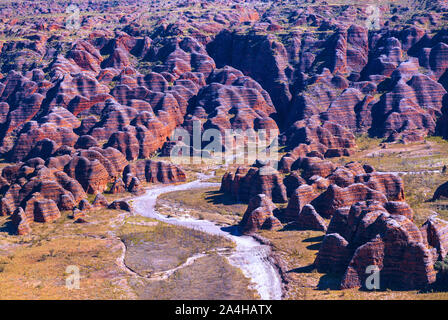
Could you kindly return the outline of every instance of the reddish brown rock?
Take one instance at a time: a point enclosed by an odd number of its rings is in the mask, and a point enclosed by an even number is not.
[[[360,91],[356,89],[352,88],[348,88],[338,97],[332,102],[326,112],[322,113],[321,117],[325,120],[333,122],[338,124],[353,131],[357,129],[357,116],[355,111],[355,107],[361,102],[363,97]]]
[[[115,200],[107,207],[110,209],[117,210],[121,210],[129,212],[132,212],[132,207],[126,201],[122,200]]]
[[[18,206],[22,206],[24,201],[32,196],[33,194],[38,193],[41,198],[51,200],[55,202],[60,210],[71,210],[79,201],[86,196],[80,184],[75,180],[69,177],[59,169],[49,168],[44,165],[44,161],[39,158],[34,158],[23,164],[16,166],[19,170],[12,176],[12,168],[5,168],[4,174],[7,178],[12,180],[10,185],[4,187],[2,191],[4,194],[1,203],[1,210],[2,214],[12,214]]]
[[[364,184],[371,189],[376,190],[384,194],[389,200],[394,201],[404,201],[404,187],[402,179],[397,175],[393,174],[381,173],[374,172],[374,173],[365,174],[356,176],[355,182]]]
[[[336,274],[344,272],[347,266],[350,261],[351,256],[351,252],[348,247],[349,243],[342,237],[338,234],[332,233],[334,234],[327,234],[322,242],[321,246],[314,262],[314,265],[319,272],[324,273],[336,273]]]
[[[441,77],[448,67],[448,45],[444,43],[440,42],[432,48],[430,54],[429,59],[429,63],[431,68],[435,74],[437,78]]]
[[[75,156],[65,168],[65,172],[71,177],[75,178],[82,186],[87,193],[94,194],[103,192],[105,190],[110,178],[108,173],[100,161],[96,160],[91,161],[85,157],[79,156]]]
[[[303,171],[302,178],[308,179],[314,176],[326,177],[332,173],[335,168],[335,166],[332,162],[324,160],[317,158],[310,158],[306,157],[308,158],[299,159],[299,163],[293,165],[294,170],[297,164],[297,168]]]
[[[102,193],[98,193],[95,198],[93,202],[92,203],[93,207],[98,208],[107,208],[109,205],[106,199]]]
[[[85,212],[84,212],[79,209],[75,208],[73,211],[72,217],[74,221],[74,223],[85,223],[86,221],[86,217]]]
[[[436,200],[448,198],[448,181],[437,188],[433,196],[432,201],[436,201]]]
[[[20,207],[18,208],[17,208],[12,216],[12,222],[15,227],[16,227],[16,231],[18,235],[26,235],[30,233],[32,231],[29,223],[22,208]]]
[[[307,156],[307,155],[310,151],[310,146],[302,143],[298,146],[293,149],[293,150],[282,157],[279,162],[279,171],[285,173],[291,172],[291,168],[294,162],[299,158],[303,158]]]
[[[76,203],[74,197],[69,194],[62,194],[59,201],[59,205],[58,205],[61,210],[71,210],[76,207]]]
[[[385,204],[384,207],[390,214],[395,215],[402,215],[409,219],[409,220],[413,221],[414,212],[413,211],[411,207],[405,202],[394,201],[390,201]]]
[[[340,287],[344,289],[356,287],[357,288],[365,287],[367,277],[371,275],[373,272],[377,272],[383,268],[384,252],[384,243],[380,236],[358,248],[355,253],[345,274]],[[370,266],[375,266],[373,270],[366,270]],[[380,282],[378,290],[382,287]],[[381,272],[380,274],[380,280],[381,278]]]
[[[314,119],[310,119],[294,123],[281,137],[281,142],[291,147],[299,147],[302,145],[309,145],[308,153],[311,151],[317,151],[321,154],[325,155],[325,157],[348,156],[352,154],[355,146],[354,136],[350,131],[335,123],[327,121],[322,125]],[[290,158],[297,159],[304,156],[303,151],[295,152],[285,155],[285,158]],[[287,170],[288,165],[284,163],[285,169],[281,166],[282,170]]]
[[[422,228],[424,229],[427,239],[428,244],[433,247],[437,249],[438,255],[438,259],[443,261],[446,256],[448,252],[448,222],[445,221],[436,217],[432,217],[426,221]]]
[[[80,137],[79,138],[74,146],[75,149],[88,149],[92,147],[98,147],[99,145],[97,140],[91,136],[89,135],[84,135]]]
[[[60,212],[56,204],[53,200],[43,198],[39,195],[35,194],[31,199],[26,202],[25,211],[26,218],[30,221],[43,222],[52,222],[56,220],[60,217]]]
[[[335,184],[339,186],[344,188],[349,186],[350,185],[355,183],[355,178],[352,172],[351,171],[344,168],[338,168],[330,174],[327,178],[330,182],[330,183]]]
[[[46,123],[39,125],[33,121],[27,123],[27,124],[18,138],[11,152],[11,161],[16,162],[25,159],[32,150],[35,145],[41,140],[48,139],[55,143],[53,144],[58,147],[63,145],[74,146],[78,137],[73,133],[72,129],[51,123]],[[55,151],[56,150],[50,150],[50,154]]]
[[[107,142],[106,146],[115,148],[121,152],[126,155],[126,159],[131,161],[137,159],[139,155],[139,150],[140,146],[138,141],[134,132],[129,127],[129,131],[121,131],[113,133],[110,137],[108,142]]]
[[[127,180],[129,176],[138,178],[141,181],[145,181],[151,183],[169,183],[184,182],[186,178],[185,172],[179,167],[173,164],[167,162],[159,161],[147,160],[142,161],[138,161],[134,163],[130,164],[124,168],[123,173],[123,178],[126,185],[127,185],[131,182]]]
[[[78,206],[79,210],[83,211],[87,211],[93,208],[92,207],[92,206],[87,199],[82,199],[84,200],[81,200]]]
[[[288,197],[292,197],[291,196],[296,189],[301,186],[306,184],[306,181],[301,177],[299,172],[295,171],[292,172],[292,173],[287,176],[283,179],[283,182],[287,190],[287,193]]]
[[[344,238],[349,240],[351,239],[352,231],[349,226],[349,222],[348,222],[350,214],[350,207],[343,207],[336,210],[331,219],[327,229],[327,234],[337,233],[338,234]]]
[[[117,47],[109,57],[100,64],[104,68],[108,68],[108,67],[112,68],[121,69],[126,67],[130,65],[128,54],[125,50],[120,47]]]
[[[413,225],[413,228],[419,230],[410,221],[403,216],[399,216],[401,219],[385,219],[383,225],[381,235],[357,249],[347,270],[341,283],[341,288],[365,287],[365,278],[370,274],[366,274],[366,268],[370,265],[377,265],[380,272],[381,288],[406,289],[419,289],[426,288],[430,285],[435,282],[435,274],[431,254],[422,242],[422,238],[418,239],[413,235],[414,231],[408,227]]]
[[[276,208],[269,197],[263,194],[260,194],[250,199],[248,207],[239,225],[241,229],[243,234],[250,234],[255,232],[261,229],[266,229],[273,230],[278,229],[282,227],[281,223],[274,216],[273,212]]]
[[[143,191],[140,180],[136,177],[134,177],[129,181],[128,191],[135,194],[139,194],[143,193]]]
[[[71,50],[68,55],[68,58],[73,59],[74,63],[75,63],[83,69],[89,71],[98,72],[100,69],[100,64],[98,60],[93,55],[88,52],[84,50],[78,50],[74,49],[76,50]]]
[[[126,187],[122,179],[121,178],[117,178],[119,179],[116,179],[111,187],[109,192],[112,194],[118,194],[123,193],[126,191]]]
[[[295,223],[300,229],[307,230],[311,230],[327,232],[327,226],[325,220],[319,215],[317,213],[312,205],[306,204],[300,212]]]
[[[362,184],[354,184],[342,189],[336,185],[332,185],[323,193],[312,202],[313,205],[318,213],[324,217],[331,217],[338,208],[350,206],[358,201],[375,200],[383,203],[387,202],[387,198],[381,193]]]
[[[427,234],[428,227],[424,227],[426,232],[421,232],[414,223],[403,215],[398,213],[399,209],[407,207],[398,203],[393,203],[389,205],[394,214],[388,214],[383,206],[388,207],[388,205],[377,201],[356,202],[351,208],[341,208],[336,211],[329,225],[326,238],[332,236],[338,239],[337,243],[343,243],[345,248],[342,252],[347,253],[348,247],[348,260],[344,260],[346,264],[340,264],[336,272],[340,274],[345,272],[340,285],[342,289],[353,288],[366,288],[366,279],[376,270],[367,270],[368,266],[376,265],[380,273],[380,288],[405,289],[419,289],[426,288],[435,281],[435,273],[433,267],[433,255],[425,243],[427,243],[422,234]],[[325,257],[316,259],[317,265],[323,263],[322,271],[333,272],[330,264],[341,257],[341,251],[335,246],[330,250],[323,243],[317,257]]]
[[[389,137],[389,142],[402,136],[406,140],[412,141],[418,138],[418,136],[434,133],[436,128],[436,120],[440,113],[441,103],[445,91],[438,83],[427,77],[415,75],[407,84],[401,77],[390,92],[384,94],[376,104],[372,108],[372,128],[371,133],[381,137]],[[426,95],[426,91],[432,94]]]
[[[305,184],[299,187],[293,192],[288,204],[288,206],[285,211],[285,217],[292,220],[296,221],[300,215],[301,212],[305,205],[307,205],[318,196],[314,190],[311,186]]]
[[[269,166],[264,166],[260,168],[252,168],[244,175],[238,172],[234,175],[229,174],[224,177],[222,182],[224,186],[222,190],[226,192],[229,192],[240,201],[246,201],[259,194],[264,194],[271,198],[275,203],[283,203],[287,202],[287,192],[279,173],[273,168]]]

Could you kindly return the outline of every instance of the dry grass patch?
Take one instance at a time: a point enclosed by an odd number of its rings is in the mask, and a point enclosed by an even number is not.
[[[3,217],[0,221],[2,228],[0,234],[0,266],[2,282],[0,280],[0,299],[120,299],[131,298],[135,295],[126,284],[127,275],[117,266],[116,262],[122,253],[119,240],[113,236],[113,230],[123,219],[124,213],[119,211],[105,210],[88,211],[86,219],[89,224],[75,224],[66,211],[62,213],[62,217],[53,223],[32,223],[32,234],[22,236],[12,235],[7,232],[8,217]],[[66,286],[66,270],[67,266],[77,266],[80,271],[80,289],[69,290]]]
[[[50,240],[35,244],[28,244],[23,246],[6,256],[1,256],[1,264],[0,299],[119,299],[128,297],[127,291],[118,284],[118,278],[125,276],[115,267],[115,262],[121,253],[120,248],[110,239],[103,240],[72,237]],[[66,268],[73,265],[79,267],[80,275],[80,288],[71,290],[66,287]]]
[[[427,219],[427,218],[435,213],[439,214],[441,218],[448,219],[448,200],[439,200],[434,202],[430,202],[436,189],[448,180],[448,175],[440,173],[435,173],[431,174],[427,173],[426,174],[412,175],[403,175],[402,178],[404,182],[406,203],[407,201],[414,211],[414,219],[417,225],[422,225]]]
[[[448,142],[437,137],[429,137],[424,142],[408,144],[391,143],[383,144],[385,148],[380,146],[381,140],[365,137],[357,138],[358,150],[353,156],[349,157],[336,158],[331,160],[339,165],[343,165],[350,161],[358,161],[362,163],[367,163],[373,166],[379,171],[395,171],[406,172],[432,170],[440,170],[443,166],[448,164]]]

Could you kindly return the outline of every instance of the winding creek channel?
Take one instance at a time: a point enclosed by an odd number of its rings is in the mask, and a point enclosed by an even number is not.
[[[147,190],[145,194],[134,199],[132,206],[137,214],[164,222],[198,230],[215,235],[223,236],[230,239],[236,244],[236,248],[228,258],[231,265],[240,269],[246,277],[252,280],[254,286],[263,300],[278,300],[282,298],[282,280],[278,269],[272,259],[272,251],[270,246],[262,244],[253,237],[238,235],[236,227],[221,227],[212,222],[205,220],[199,220],[191,218],[168,217],[158,213],[155,208],[158,196],[169,192],[191,190],[218,186],[221,184],[204,182],[202,181],[210,177],[204,176],[195,181],[179,185],[158,186]]]

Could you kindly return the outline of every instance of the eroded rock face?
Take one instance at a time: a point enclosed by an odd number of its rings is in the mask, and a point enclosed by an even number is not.
[[[314,264],[318,271],[324,273],[338,273],[343,272],[346,266],[350,259],[350,250],[347,248],[349,244],[346,240],[337,233],[329,234],[325,236],[318,253]]]
[[[21,207],[18,207],[12,216],[12,222],[16,227],[16,231],[18,235],[26,235],[30,233],[32,231],[28,220],[25,215],[25,213]]]
[[[413,221],[414,213],[411,207],[406,202],[392,201],[388,201],[384,206],[384,207],[390,214],[395,215],[402,215],[409,219],[409,220]]]
[[[0,93],[1,153],[8,153],[10,159],[23,160],[41,139],[50,139],[58,145],[73,144],[83,135],[89,135],[122,151],[128,159],[144,158],[160,149],[176,127],[190,128],[192,120],[199,120],[205,129],[281,129],[285,143],[291,150],[301,144],[318,144],[314,149],[326,157],[349,155],[354,147],[352,133],[366,133],[394,140],[415,141],[435,132],[438,119],[443,134],[444,112],[441,107],[446,85],[446,39],[443,30],[432,34],[446,20],[438,12],[442,10],[440,2],[434,3],[435,13],[425,16],[427,8],[419,10],[414,18],[421,26],[400,25],[402,7],[380,9],[392,15],[396,28],[391,29],[388,22],[381,22],[380,31],[374,35],[354,17],[368,18],[367,10],[362,6],[356,14],[353,8],[323,3],[292,12],[286,3],[276,4],[279,10],[260,17],[253,2],[246,9],[232,1],[213,5],[204,3],[197,7],[198,15],[193,17],[181,4],[170,9],[178,18],[172,24],[154,7],[155,14],[148,18],[155,27],[148,31],[134,15],[142,9],[132,7],[127,1],[122,6],[133,10],[115,10],[116,5],[106,6],[95,3],[84,3],[85,9],[108,14],[109,20],[87,17],[81,22],[82,33],[72,44],[61,40],[67,36],[59,17],[47,17],[42,21],[17,21],[5,25],[5,36],[13,34],[16,27],[21,27],[23,39],[1,44],[2,74]],[[19,5],[4,11],[10,13],[33,17],[36,7]],[[296,27],[323,29],[326,34],[298,33]],[[56,117],[53,111],[58,108],[64,109],[76,118]],[[59,12],[62,8],[57,5],[38,9],[44,12]],[[73,124],[47,128],[50,113],[54,124]],[[280,31],[288,36],[280,39],[274,34]],[[37,122],[32,128],[24,128],[29,121]],[[77,117],[83,119],[81,126],[74,124]]]
[[[25,235],[31,232],[31,222],[49,223],[54,221],[58,219],[61,215],[57,205],[53,200],[43,197],[39,192],[35,192],[24,204],[24,208],[22,207],[17,207],[14,212],[11,218],[13,225],[16,229],[17,235]]]
[[[434,194],[432,199],[433,201],[441,199],[448,198],[448,181],[437,188]]]
[[[109,205],[107,201],[107,200],[102,193],[98,193],[95,197],[94,201],[92,203],[93,207],[96,208],[107,208]]]
[[[244,176],[243,175],[242,170],[238,170],[235,174],[225,174],[222,179],[221,191],[230,193],[239,201],[248,201],[253,197],[259,194],[264,194],[271,198],[275,203],[283,203],[287,202],[287,195],[286,188],[278,172],[273,168],[269,166],[264,166],[260,168],[250,168]]]
[[[92,206],[87,199],[82,199],[84,200],[81,200],[78,206],[79,210],[82,211],[87,211],[93,208],[92,207]],[[75,217],[74,216],[75,220],[80,217]]]
[[[436,248],[438,253],[438,259],[443,260],[446,256],[448,252],[448,222],[443,220],[436,217],[432,217],[427,220],[421,229],[423,236],[426,236],[427,243],[432,247]]]
[[[104,149],[93,147],[86,150],[79,150],[64,167],[64,171],[71,177],[79,181],[86,193],[94,194],[101,193],[106,190],[108,182],[112,182],[120,175],[127,163],[124,155],[117,150],[111,147]]]
[[[15,212],[17,208],[21,207],[26,210],[27,199],[38,193],[41,198],[51,200],[55,203],[60,210],[70,210],[80,202],[86,195],[80,183],[63,172],[56,169],[46,167],[43,160],[39,158],[35,158],[23,163],[14,166],[6,167],[2,173],[3,178],[6,180],[2,189],[3,197],[0,203],[2,215],[10,215]]]
[[[182,127],[191,134],[195,123],[199,123],[201,132],[207,129],[280,130],[280,143],[290,151],[280,160],[279,171],[292,174],[284,181],[275,173],[260,175],[261,168],[227,175],[222,188],[245,202],[259,193],[266,194],[276,202],[286,202],[296,189],[305,184],[328,196],[336,186],[354,193],[347,201],[338,201],[343,192],[334,197],[331,210],[319,203],[313,204],[318,215],[328,216],[354,201],[370,199],[383,200],[375,191],[385,195],[388,201],[404,202],[403,189],[399,179],[373,172],[372,168],[336,167],[324,159],[351,155],[355,148],[354,134],[367,134],[391,141],[414,142],[436,133],[448,138],[446,101],[448,52],[444,1],[418,4],[410,25],[406,19],[408,9],[399,4],[381,9],[393,21],[380,21],[378,32],[372,33],[358,22],[369,17],[367,8],[321,3],[304,7],[296,1],[275,3],[276,9],[259,14],[258,4],[250,2],[243,6],[233,1],[194,4],[195,14],[185,8],[191,3],[169,4],[170,15],[177,17],[172,21],[164,16],[157,3],[143,3],[140,7],[127,0],[119,4],[82,3],[82,10],[102,13],[107,19],[96,16],[84,16],[76,40],[67,43],[68,34],[59,14],[66,9],[59,3],[20,3],[6,6],[0,13],[3,38],[15,40],[0,42],[0,156],[11,162],[25,162],[40,157],[51,174],[36,165],[26,165],[14,180],[6,177],[15,173],[4,170],[6,182],[1,180],[1,213],[11,215],[22,205],[16,201],[35,187],[46,198],[51,198],[61,210],[78,205],[82,192],[99,193],[105,191],[108,184],[123,179],[127,188],[146,182],[179,182],[185,179],[182,172],[167,165],[147,165],[146,160],[164,146],[179,143],[171,140],[174,129]],[[411,213],[403,205],[389,204],[386,210],[409,217]],[[153,13],[145,22],[137,18],[148,5]],[[142,159],[145,164],[133,164],[123,173],[128,162]],[[43,171],[38,178],[33,180],[34,170]],[[112,192],[122,191],[122,184],[117,184]],[[298,29],[323,31],[299,33]],[[72,180],[80,184],[83,190],[79,191]],[[443,187],[434,198],[444,195]],[[29,18],[13,19],[14,15]]]
[[[285,212],[285,215],[288,219],[297,220],[303,210],[302,209],[318,196],[314,189],[309,185],[305,184],[297,188],[292,194],[289,203],[288,201],[288,206]]]
[[[368,187],[372,189],[376,190],[384,194],[389,200],[394,201],[404,201],[404,188],[402,179],[398,176],[394,174],[376,173],[368,173],[370,174],[360,175],[356,176],[355,182],[359,182],[364,184]]]
[[[99,160],[95,160],[91,161],[88,158],[80,156],[75,156],[66,167],[66,172],[80,182],[86,192],[91,194],[102,193],[106,189],[109,179],[109,175],[105,168],[102,165]]]
[[[342,166],[338,166],[324,159],[313,157],[301,156],[291,164],[291,173],[283,179],[284,185],[278,188],[275,172],[272,168],[267,171],[270,175],[263,176],[260,172],[269,167],[257,161],[253,168],[239,167],[235,173],[228,172],[223,175],[221,186],[221,192],[228,193],[236,199],[242,200],[253,192],[259,192],[263,189],[265,194],[276,202],[277,191],[285,187],[289,198],[287,207],[281,211],[281,218],[287,222],[291,222],[301,229],[323,231],[329,230],[333,233],[337,233],[349,240],[353,240],[359,245],[366,242],[365,238],[370,239],[368,227],[382,212],[396,216],[403,216],[413,221],[413,212],[409,205],[403,201],[403,182],[397,175],[376,173],[375,168],[356,162],[350,162]],[[367,215],[359,227],[348,228],[347,224],[357,220],[363,211]],[[296,154],[303,152],[310,154],[309,149],[296,149]],[[324,219],[334,218],[329,225]],[[275,180],[275,184],[265,182]]]
[[[314,118],[309,119],[296,122],[281,136],[281,141],[291,147],[298,147],[302,144],[309,145],[311,151],[318,151],[321,155],[329,158],[333,157],[348,156],[353,153],[355,146],[355,139],[353,134],[349,130],[338,124],[330,121],[325,121],[322,126],[321,122]],[[301,156],[293,151],[290,156],[295,156],[296,159]]]
[[[359,202],[351,206],[339,209],[333,216],[315,262],[315,266],[322,272],[334,272],[343,275],[340,285],[341,289],[356,288],[366,288],[367,284],[366,279],[374,272],[379,272],[380,288],[403,289],[419,289],[426,288],[435,282],[434,258],[430,248],[434,246],[439,252],[443,252],[441,241],[445,237],[444,222],[440,221],[427,221],[422,233],[414,223],[406,217],[406,211],[402,211],[396,209],[406,207],[396,202],[384,203],[370,200],[366,202]],[[432,242],[428,248],[429,238]],[[390,213],[384,209],[389,208]]]
[[[313,230],[327,232],[327,225],[324,219],[317,213],[312,205],[308,204],[303,207],[303,208],[300,212],[296,220],[296,224],[299,228],[307,230]]]
[[[138,178],[139,181],[145,181],[151,183],[171,183],[182,182],[186,181],[186,176],[184,171],[180,167],[170,163],[162,161],[144,160],[146,161],[140,161],[130,164],[124,168],[123,173],[123,179],[125,184],[128,186],[133,178]]]
[[[380,286],[387,288],[401,289],[420,288],[426,288],[435,281],[435,272],[433,268],[433,260],[430,252],[422,242],[416,241],[412,236],[413,230],[408,227],[410,221],[401,215],[401,219],[386,219],[381,227],[383,227],[382,235],[358,248],[355,252],[341,283],[341,288],[365,287],[366,273],[366,267],[370,265],[376,265],[380,271]]]
[[[126,186],[121,178],[117,178],[119,179],[115,180],[110,190],[110,193],[113,194],[117,194],[124,193],[126,190]]]
[[[116,200],[112,202],[112,203],[108,205],[108,209],[121,210],[125,211],[132,212],[132,208],[129,204],[129,203],[123,200]]]
[[[37,201],[34,203],[29,205],[33,206],[34,221],[39,222],[51,222],[57,220],[60,216],[60,212],[56,204],[53,200],[49,199],[45,199]],[[27,207],[25,213],[27,214],[29,207],[28,209],[29,204],[27,202]]]
[[[385,195],[362,184],[354,184],[342,189],[336,185],[332,185],[323,193],[312,202],[313,206],[316,208],[317,212],[325,217],[331,217],[338,208],[350,206],[360,201],[371,200],[375,200],[381,203],[386,203],[387,199]]]
[[[264,229],[273,230],[281,228],[282,226],[279,220],[274,216],[274,212],[276,207],[273,203],[269,197],[264,194],[259,194],[252,198],[249,202],[248,207],[239,225],[240,228],[243,234],[250,234],[256,232],[257,230]]]
[[[135,194],[139,194],[144,193],[142,188],[140,180],[136,177],[133,177],[129,183],[128,190],[130,192]]]

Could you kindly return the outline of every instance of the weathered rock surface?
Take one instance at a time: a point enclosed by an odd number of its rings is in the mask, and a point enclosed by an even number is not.
[[[440,220],[429,220],[420,231],[416,225],[405,216],[410,212],[402,210],[407,205],[396,202],[385,203],[370,200],[353,204],[350,209],[346,207],[337,210],[332,218],[325,237],[315,261],[315,266],[321,272],[334,272],[343,275],[340,285],[341,289],[354,288],[369,288],[366,280],[374,272],[380,272],[380,278],[379,288],[402,289],[420,289],[427,288],[436,281],[433,265],[435,261],[430,249],[434,247],[443,257],[444,253],[445,222]],[[389,212],[384,208],[388,208]]]
[[[296,223],[297,226],[302,229],[309,230],[323,231],[325,232],[327,231],[327,227],[326,223],[322,217],[317,213],[312,205],[306,204],[300,212],[297,218]]]
[[[385,195],[362,184],[353,184],[345,188],[338,187],[337,185],[332,185],[323,193],[312,202],[312,204],[316,209],[319,214],[325,217],[331,217],[338,208],[350,206],[360,201],[371,200],[375,200],[381,203],[386,203],[387,199]]]
[[[250,199],[247,209],[239,225],[240,228],[243,234],[250,234],[255,232],[261,229],[266,229],[273,230],[281,228],[282,226],[279,220],[274,216],[274,212],[276,207],[272,202],[270,198],[264,194],[259,194]]]
[[[275,203],[283,203],[287,202],[287,195],[286,188],[278,172],[273,168],[269,166],[264,166],[260,168],[250,168],[244,176],[240,169],[234,174],[225,174],[222,179],[221,191],[229,193],[235,197],[239,201],[248,201],[255,196],[259,194],[264,194],[271,198]]]
[[[182,182],[186,181],[186,176],[184,171],[180,167],[170,163],[162,161],[144,160],[146,161],[138,161],[134,163],[128,165],[124,168],[123,173],[123,179],[125,184],[129,185],[134,177],[141,181],[145,181],[151,183],[173,183]]]
[[[436,248],[438,253],[438,259],[443,260],[446,256],[448,252],[448,222],[443,220],[436,217],[432,217],[426,221],[422,228],[422,233],[426,238],[428,244],[432,247]]]
[[[436,200],[448,198],[448,181],[437,188],[433,196],[432,200],[434,201]]]

